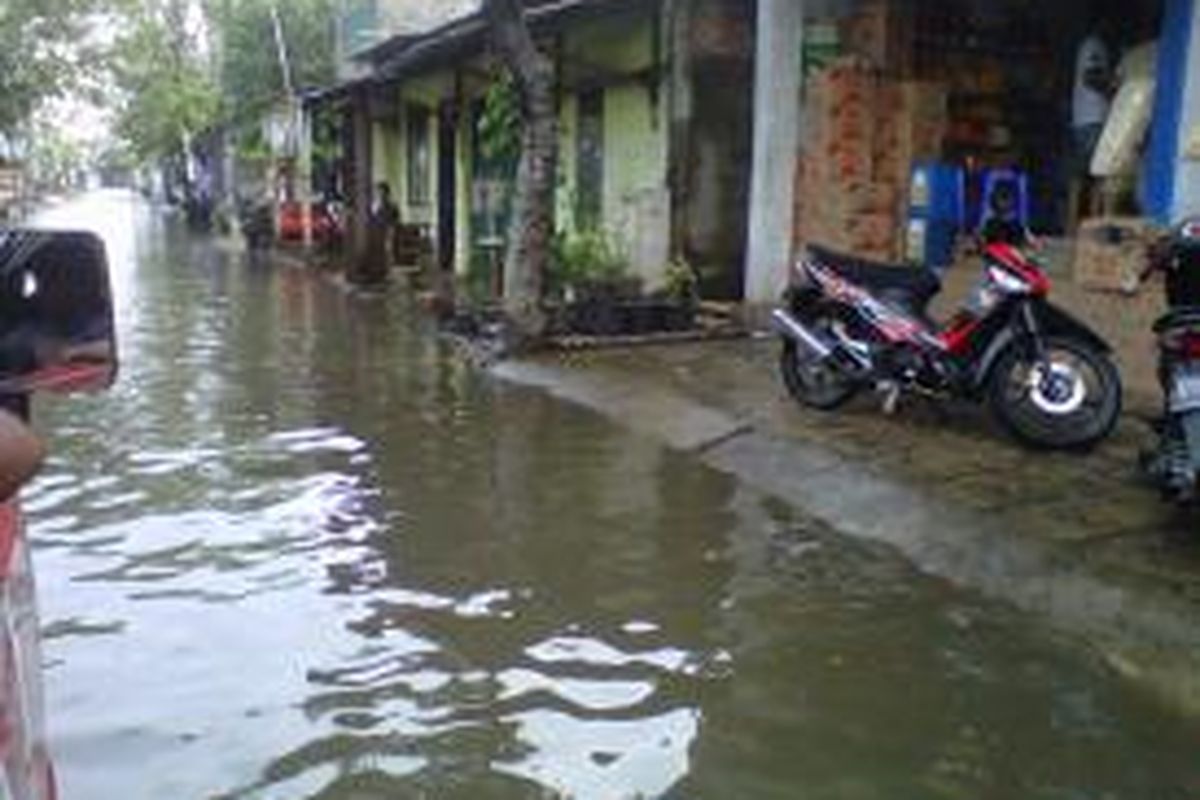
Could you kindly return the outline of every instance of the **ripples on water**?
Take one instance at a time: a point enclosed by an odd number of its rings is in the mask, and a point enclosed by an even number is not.
[[[540,395],[494,385],[450,357],[406,309],[404,298],[356,302],[298,272],[254,270],[172,230],[131,202],[103,196],[73,213],[108,231],[119,298],[124,371],[119,387],[106,397],[43,405],[55,458],[29,495],[46,633],[51,717],[65,798],[195,798],[681,798],[1181,798],[1200,794],[1197,727],[1149,705],[1069,646],[1040,634],[1022,619],[914,574],[886,551],[852,545],[697,464]]]

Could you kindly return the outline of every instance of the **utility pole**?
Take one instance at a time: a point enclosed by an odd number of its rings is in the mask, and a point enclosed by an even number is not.
[[[269,8],[283,84],[288,106],[288,115],[286,139],[287,156],[295,158],[297,149],[295,118],[295,107],[296,99],[291,64],[286,41],[276,2],[270,2]]]
[[[294,96],[294,90],[290,60],[281,21],[276,2],[271,2],[269,8],[273,25],[274,35],[285,91],[289,98]]]
[[[304,243],[309,244],[311,226],[306,178],[300,181],[301,187],[300,195],[297,199],[297,173],[301,170],[298,122],[299,113],[299,105],[295,90],[291,62],[277,3],[273,0],[269,4],[269,8],[286,100],[285,155],[287,162],[286,185],[285,194],[288,201],[300,200]]]

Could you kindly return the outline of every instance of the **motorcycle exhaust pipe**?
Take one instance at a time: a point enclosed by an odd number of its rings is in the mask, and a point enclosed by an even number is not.
[[[830,358],[835,350],[818,334],[806,326],[792,314],[783,309],[777,309],[771,313],[772,322],[778,333],[802,347],[812,356],[818,359],[823,360]]]

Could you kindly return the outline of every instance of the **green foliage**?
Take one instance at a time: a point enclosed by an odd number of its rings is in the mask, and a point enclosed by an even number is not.
[[[286,83],[277,45],[271,11],[273,5],[277,11],[287,54],[293,88],[297,91],[330,84],[335,76],[334,37],[334,0],[206,0],[206,12],[214,28],[218,54],[218,80],[225,103],[225,118],[239,128],[256,125],[263,114],[286,96]]]
[[[462,283],[462,289],[466,303],[472,308],[483,308],[491,304],[495,301],[493,294],[493,284],[497,267],[489,253],[479,249],[474,249],[471,254],[467,271]]]
[[[123,94],[117,129],[140,159],[146,160],[180,152],[191,138],[224,124],[234,131],[240,157],[259,161],[269,155],[260,134],[261,120],[286,94],[287,83],[276,40],[272,6],[278,13],[294,90],[328,84],[334,78],[334,0],[201,0],[200,5],[188,0],[108,0],[120,20],[121,33],[111,53],[111,70]],[[188,24],[201,11],[203,25]]]
[[[111,69],[123,96],[118,115],[118,131],[139,158],[148,159],[180,152],[192,138],[210,128],[218,117],[221,106],[218,91],[200,54],[200,45],[188,35],[186,0],[153,0],[125,5],[123,11],[124,25],[111,54]]]
[[[63,93],[96,58],[95,48],[84,41],[89,12],[97,6],[97,0],[3,0],[0,4],[0,135],[12,135],[26,123],[42,101]]]
[[[695,305],[699,300],[699,278],[694,268],[688,263],[681,259],[677,259],[668,265],[665,275],[665,292],[668,297],[677,302],[684,305]]]
[[[255,163],[268,161],[271,156],[270,148],[259,127],[248,127],[237,137],[235,153],[241,162]]]
[[[335,111],[331,113],[328,109],[317,109],[312,118],[312,140],[311,145],[313,158],[317,161],[330,162],[335,160],[341,155],[342,145]]]
[[[60,188],[69,185],[74,175],[85,166],[85,155],[79,145],[65,136],[62,130],[48,126],[31,139],[30,163],[40,182],[49,187]]]
[[[554,240],[547,286],[549,296],[570,299],[600,294],[630,296],[640,293],[640,281],[631,275],[628,258],[608,235],[598,229],[557,235]]]
[[[510,72],[504,71],[491,84],[485,96],[479,124],[479,142],[481,154],[486,160],[500,164],[514,163],[520,157],[522,120],[519,93]]]

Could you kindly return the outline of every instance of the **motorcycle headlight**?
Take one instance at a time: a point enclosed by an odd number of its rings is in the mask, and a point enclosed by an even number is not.
[[[988,270],[989,282],[995,286],[1003,292],[1009,294],[1019,294],[1029,292],[1029,285],[1023,280],[1004,269],[992,266]]]

